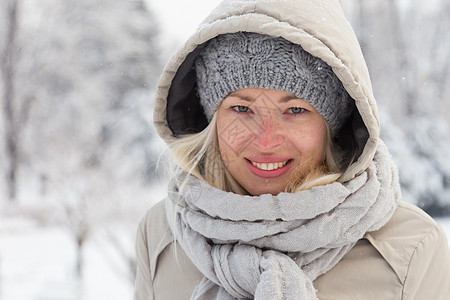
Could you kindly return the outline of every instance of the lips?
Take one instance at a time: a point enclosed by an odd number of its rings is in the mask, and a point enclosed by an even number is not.
[[[287,164],[289,160],[285,160],[287,161],[279,162],[261,163],[250,161],[252,164],[254,166],[262,170],[269,171],[276,170],[280,168],[281,168]]]
[[[250,171],[255,175],[262,178],[273,178],[281,176],[285,174],[289,170],[291,165],[292,159],[276,159],[278,160],[272,159],[264,159],[267,161],[263,161],[260,158],[259,161],[254,161],[247,159],[247,164]]]

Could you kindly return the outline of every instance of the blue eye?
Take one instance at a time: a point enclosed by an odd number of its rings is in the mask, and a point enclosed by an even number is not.
[[[236,111],[241,113],[245,113],[250,111],[250,109],[248,107],[244,106],[236,105],[238,106],[232,106],[231,108]]]
[[[297,107],[292,107],[288,109],[289,113],[294,114],[299,114],[307,110],[303,109],[305,108]]]

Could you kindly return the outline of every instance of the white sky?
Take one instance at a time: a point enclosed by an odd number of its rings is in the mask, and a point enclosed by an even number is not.
[[[154,11],[163,27],[162,30],[167,34],[168,41],[165,43],[171,44],[177,41],[182,42],[188,38],[193,33],[197,27],[207,16],[211,11],[215,7],[222,1],[219,0],[147,0],[150,6]]]

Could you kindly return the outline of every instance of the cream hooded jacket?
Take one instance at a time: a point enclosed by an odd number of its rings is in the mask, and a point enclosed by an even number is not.
[[[301,46],[304,50],[328,63],[355,102],[357,108],[348,125],[349,136],[343,140],[343,146],[352,148],[358,157],[349,167],[341,181],[348,181],[365,170],[373,159],[377,147],[379,131],[379,119],[367,68],[354,32],[347,21],[337,0],[228,0],[218,6],[169,62],[163,72],[157,90],[154,117],[154,122],[159,134],[166,142],[170,142],[182,134],[200,131],[208,125],[195,90],[196,77],[192,67],[198,53],[210,39],[220,34],[243,31],[282,37]],[[442,230],[432,219],[419,209],[406,203],[401,203],[390,221],[380,230],[368,233],[356,245],[334,268],[314,281],[318,299],[424,299],[443,300],[450,299],[450,253],[445,235]],[[175,241],[165,217],[164,204],[161,202],[150,209],[139,226],[136,243],[137,261],[137,275],[134,299],[189,299],[195,287],[203,277]]]

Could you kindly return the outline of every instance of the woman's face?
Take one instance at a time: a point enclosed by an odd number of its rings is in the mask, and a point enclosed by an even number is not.
[[[327,131],[325,122],[322,116],[307,102],[283,91],[272,90],[260,88],[245,88],[231,93],[222,101],[217,112],[217,131],[219,139],[219,147],[222,158],[231,175],[252,195],[270,194],[275,195],[285,190],[291,174],[295,171],[300,177],[304,177],[311,169],[323,163]]]

